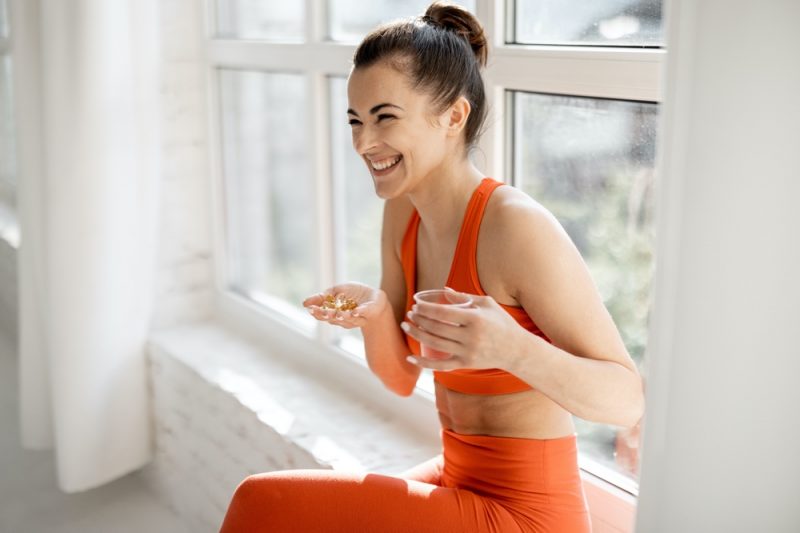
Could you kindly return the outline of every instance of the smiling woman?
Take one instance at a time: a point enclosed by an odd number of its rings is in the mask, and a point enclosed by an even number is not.
[[[479,20],[460,7],[436,2],[420,17],[388,23],[370,32],[356,49],[347,89],[347,118],[351,127],[353,148],[369,172],[377,196],[385,201],[381,243],[382,270],[380,288],[353,282],[334,286],[302,302],[315,319],[362,332],[368,366],[389,390],[404,397],[413,392],[423,368],[434,369],[436,404],[440,419],[443,453],[397,477],[313,470],[265,473],[248,477],[235,491],[222,531],[247,531],[263,527],[273,530],[522,531],[587,532],[591,528],[577,462],[577,443],[572,416],[629,427],[635,425],[642,413],[643,397],[640,377],[575,245],[552,214],[522,191],[482,174],[467,157],[479,138],[487,114],[481,70],[487,59],[487,40]],[[469,295],[473,305],[463,308],[413,301],[415,292],[444,287]],[[421,344],[453,356],[439,360],[421,358]],[[356,301],[355,309],[329,309],[330,298]]]

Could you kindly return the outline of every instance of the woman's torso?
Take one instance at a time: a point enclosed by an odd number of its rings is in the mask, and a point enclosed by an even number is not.
[[[555,438],[571,434],[575,431],[571,415],[564,409],[536,389],[513,393],[488,395],[464,393],[448,389],[439,382],[435,382],[436,405],[442,426],[458,433],[540,439]],[[511,187],[499,187],[490,196],[478,233],[476,260],[479,280],[482,290],[501,304],[520,308],[519,302],[507,291],[508,283],[498,275],[502,261],[513,260],[513,254],[503,249],[502,228],[498,227],[494,213],[502,207],[504,201],[513,199],[513,195],[522,193]],[[435,242],[426,234],[424,221],[421,221],[417,239],[417,252],[416,291],[442,287],[448,276],[455,251],[458,234],[451,235],[445,242],[440,241]]]

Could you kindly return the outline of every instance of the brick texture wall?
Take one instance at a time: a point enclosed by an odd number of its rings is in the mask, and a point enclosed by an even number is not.
[[[257,414],[246,407],[230,392],[215,386],[185,363],[161,350],[153,349],[150,353],[152,398],[156,440],[154,461],[139,473],[162,500],[174,510],[192,532],[217,532],[230,499],[238,483],[248,475],[266,471],[294,468],[330,468],[296,443],[288,441],[268,425],[259,420]]]

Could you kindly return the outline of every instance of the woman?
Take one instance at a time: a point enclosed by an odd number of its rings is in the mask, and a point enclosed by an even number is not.
[[[642,382],[575,246],[551,213],[519,190],[483,175],[468,159],[469,150],[475,146],[487,112],[480,70],[487,61],[487,41],[479,22],[465,9],[436,2],[420,18],[383,25],[366,36],[356,51],[348,83],[349,115],[354,148],[369,167],[377,195],[385,200],[382,234],[382,281],[379,290],[356,282],[338,285],[303,302],[315,318],[346,328],[362,328],[369,367],[392,392],[410,396],[424,367],[434,370],[437,407],[442,426],[443,453],[399,476],[361,475],[323,470],[282,471],[250,476],[237,489],[221,529],[228,531],[568,532],[586,532],[592,529],[579,475],[573,414],[584,419],[630,427],[643,415]],[[473,303],[468,309],[413,302],[414,292],[445,287],[471,296]],[[331,311],[322,306],[324,296],[339,293],[359,303],[352,311]],[[420,343],[454,355],[442,361],[420,357]]]

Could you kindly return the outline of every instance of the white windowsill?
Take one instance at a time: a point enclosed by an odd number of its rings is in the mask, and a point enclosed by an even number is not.
[[[210,321],[184,325],[154,332],[150,339],[150,349],[165,351],[193,370],[211,385],[230,393],[245,408],[255,413],[260,421],[287,440],[309,452],[320,464],[352,471],[396,474],[441,452],[438,438],[422,434],[401,421],[398,416],[365,402],[333,380],[311,375],[286,361],[287,353],[277,357],[280,346],[263,344],[257,340],[244,337],[217,322]]]
[[[334,467],[389,474],[396,474],[441,452],[438,421],[430,395],[418,389],[410,398],[402,398],[390,392],[366,372],[363,362],[343,356],[344,351],[323,346],[275,320],[263,309],[236,295],[218,293],[221,315],[216,321],[174,328],[154,335],[154,341],[168,347],[212,383],[236,396],[242,404],[256,412],[260,420],[310,452],[321,461]],[[594,520],[610,526],[621,532],[633,531],[636,501],[633,495],[582,469],[584,486]]]

